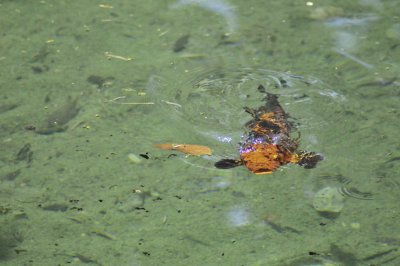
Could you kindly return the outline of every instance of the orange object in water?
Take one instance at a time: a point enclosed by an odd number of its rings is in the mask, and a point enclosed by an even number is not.
[[[181,152],[186,154],[199,156],[202,155],[212,155],[212,151],[209,147],[200,145],[188,144],[178,144],[166,143],[164,144],[156,144],[155,147],[165,150],[172,150]]]
[[[250,150],[242,152],[240,156],[242,163],[251,171],[256,174],[264,174],[271,173],[277,169],[282,165],[286,164],[290,162],[295,163],[298,161],[298,156],[295,154],[283,149],[280,149],[280,146],[272,144],[265,144],[257,143],[252,145]]]
[[[291,163],[295,163],[308,169],[314,168],[319,161],[323,160],[323,156],[314,152],[304,151],[298,150],[300,140],[291,138],[290,133],[294,125],[288,119],[289,115],[284,110],[278,102],[278,96],[267,92],[261,84],[257,89],[266,95],[264,99],[265,104],[257,109],[252,109],[245,106],[245,111],[251,115],[253,119],[247,123],[248,133],[241,143],[239,149],[240,159],[223,159],[215,163],[216,168],[226,169],[242,165],[246,166],[250,171],[256,174],[266,174],[271,173],[276,170],[281,166]]]

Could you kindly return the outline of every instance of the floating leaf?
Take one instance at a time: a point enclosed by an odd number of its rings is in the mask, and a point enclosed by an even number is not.
[[[211,155],[212,151],[209,147],[200,145],[188,144],[178,144],[166,143],[164,144],[156,144],[155,147],[165,150],[172,150],[181,152],[186,154],[199,156],[202,155]]]

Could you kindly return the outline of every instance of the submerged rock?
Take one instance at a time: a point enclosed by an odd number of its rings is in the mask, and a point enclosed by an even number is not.
[[[337,187],[328,186],[319,190],[314,196],[313,201],[313,205],[314,209],[321,213],[336,214],[341,213],[339,212],[343,209],[344,203],[344,196],[338,191]]]

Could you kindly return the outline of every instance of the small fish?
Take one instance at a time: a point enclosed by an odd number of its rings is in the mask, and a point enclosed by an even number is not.
[[[176,144],[167,143],[163,144],[156,144],[155,147],[165,150],[172,150],[181,152],[190,155],[194,155],[198,156],[203,155],[212,155],[212,151],[209,147],[200,145],[188,144]]]
[[[303,166],[307,169],[314,168],[319,161],[323,160],[323,156],[314,152],[302,151],[298,151],[299,143],[299,139],[291,139],[290,133],[294,126],[288,119],[288,115],[283,109],[278,101],[278,96],[267,92],[263,86],[259,85],[258,90],[266,95],[264,99],[265,105],[255,109],[245,107],[244,110],[254,118],[245,125],[250,131],[242,143],[240,143],[240,159],[223,159],[215,163],[216,168],[226,169],[242,165],[246,166],[250,171],[256,174],[266,174],[271,173],[283,165],[290,163],[294,163]]]

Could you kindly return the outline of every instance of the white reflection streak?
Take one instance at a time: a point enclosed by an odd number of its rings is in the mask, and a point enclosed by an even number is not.
[[[171,5],[171,8],[178,8],[185,5],[196,5],[203,8],[213,12],[224,17],[225,20],[228,26],[228,33],[234,33],[234,32],[236,28],[236,15],[234,12],[234,7],[230,5],[226,2],[222,0],[178,0],[175,4]]]
[[[359,64],[368,69],[372,69],[374,66],[363,61],[348,53],[343,50],[342,50],[335,48],[334,51],[339,54]]]
[[[329,19],[326,23],[328,26],[336,28],[340,27],[351,26],[361,26],[365,25],[369,22],[378,20],[380,18],[376,16],[371,14],[365,14],[363,18],[352,18],[338,17],[331,19]]]
[[[357,27],[366,26],[370,22],[379,20],[379,17],[373,14],[365,14],[360,18],[354,18],[338,17],[328,20],[325,24],[330,27],[337,29],[336,35],[337,45],[342,49],[336,48],[334,50],[335,52],[347,58],[368,69],[374,68],[374,66],[365,62],[358,58],[345,51],[354,50],[357,45],[357,41],[355,37],[352,33],[347,30],[338,30],[350,27]]]

